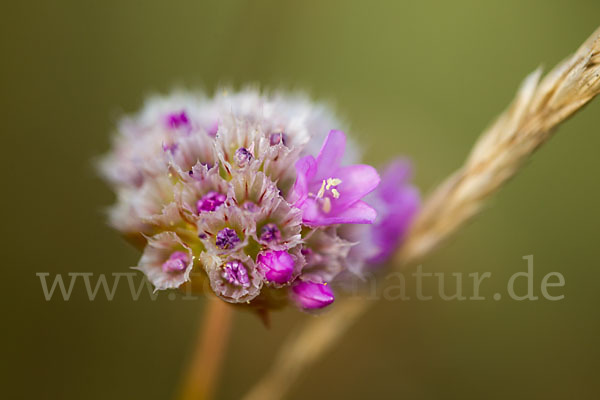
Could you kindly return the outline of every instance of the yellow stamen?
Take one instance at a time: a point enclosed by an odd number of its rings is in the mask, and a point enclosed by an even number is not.
[[[308,193],[309,196],[318,199],[323,199],[322,208],[324,212],[329,213],[332,208],[331,200],[329,197],[325,197],[325,192],[330,191],[334,199],[340,198],[341,194],[335,187],[341,184],[342,180],[338,178],[330,178],[322,181],[321,186],[316,196],[311,192]]]
[[[326,181],[324,180],[323,179],[321,187],[317,194],[316,198],[322,198],[324,195],[325,191]]]
[[[333,186],[337,186],[343,182],[338,178],[328,178],[327,180],[327,184],[326,189],[328,190]]]

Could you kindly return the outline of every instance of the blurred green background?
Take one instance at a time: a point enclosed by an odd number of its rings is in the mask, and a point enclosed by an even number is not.
[[[167,399],[173,396],[196,334],[204,303],[167,300],[132,302],[123,288],[112,301],[89,301],[81,284],[76,287],[71,301],[45,301],[36,272],[125,272],[140,255],[105,224],[102,209],[113,201],[111,190],[96,177],[91,160],[108,149],[109,137],[120,114],[137,110],[148,94],[178,87],[214,89],[222,83],[238,85],[253,81],[267,87],[303,88],[316,98],[332,101],[365,148],[367,161],[377,164],[398,154],[410,155],[416,166],[416,182],[426,194],[461,163],[476,137],[509,102],[522,78],[540,64],[550,67],[575,50],[600,23],[600,2],[588,0],[416,1],[407,2],[321,1],[58,1],[6,2],[1,6],[0,67],[4,181],[2,201],[3,285],[3,398],[44,399]],[[597,185],[600,107],[596,102],[562,126],[559,133],[492,202],[484,214],[423,264],[426,272],[493,272],[485,293],[504,292],[509,275],[525,269],[524,254],[535,256],[536,291],[543,275],[555,270],[565,275],[564,300],[556,302],[479,301],[382,301],[294,388],[290,398],[524,399],[594,398],[598,393],[600,274],[598,259],[599,190]],[[238,314],[218,394],[221,399],[238,399],[267,368],[282,338],[308,317],[291,310],[274,315],[270,331],[250,314]],[[435,284],[424,289],[435,293]]]

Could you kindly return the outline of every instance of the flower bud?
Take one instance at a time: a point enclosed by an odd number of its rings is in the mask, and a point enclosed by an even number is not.
[[[216,239],[216,246],[221,249],[231,249],[237,245],[241,241],[235,230],[229,228],[225,228],[218,232]]]
[[[189,127],[190,125],[190,121],[185,111],[179,111],[181,112],[176,112],[171,114],[167,116],[167,124],[170,128],[174,129],[178,129],[182,127]]]
[[[162,270],[165,272],[177,272],[185,270],[189,261],[189,257],[187,253],[180,251],[174,251],[169,257],[162,265]]]
[[[246,268],[243,263],[237,260],[233,260],[225,264],[222,275],[223,278],[232,285],[244,287],[250,287],[250,282]]]
[[[298,281],[292,288],[292,298],[301,309],[308,310],[322,309],[334,302],[335,297],[331,288],[326,284],[317,283],[308,281]]]
[[[262,253],[257,256],[257,268],[263,273],[266,280],[270,282],[281,284],[289,282],[292,277],[294,268],[294,260],[290,254],[285,251],[271,251]]]
[[[280,144],[286,145],[286,137],[284,133],[280,132],[276,133],[272,133],[269,138],[270,142],[270,145],[272,146],[282,143]]]
[[[196,205],[197,213],[199,214],[203,212],[209,212],[214,211],[224,203],[226,199],[225,195],[214,191],[210,191],[205,195],[197,201]]]
[[[245,148],[241,146],[235,153],[234,158],[237,165],[242,168],[248,165],[253,158],[253,157],[252,153]]]
[[[268,223],[262,227],[260,235],[260,240],[266,242],[279,241],[281,238],[281,234],[276,224],[270,223]]]

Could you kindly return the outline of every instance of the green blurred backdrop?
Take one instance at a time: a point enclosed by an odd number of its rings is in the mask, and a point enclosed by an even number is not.
[[[303,88],[317,98],[332,101],[366,149],[367,160],[375,164],[401,153],[411,156],[417,168],[416,181],[425,194],[461,163],[476,137],[508,103],[521,79],[540,64],[550,67],[576,49],[600,23],[600,3],[591,0],[415,1],[216,1],[59,1],[7,2],[1,6],[1,95],[4,185],[2,200],[3,286],[3,398],[46,399],[166,399],[172,396],[193,341],[204,303],[167,300],[132,302],[123,289],[113,301],[89,301],[81,285],[76,288],[71,301],[45,301],[36,272],[124,272],[140,255],[105,225],[102,209],[113,201],[112,192],[96,177],[91,160],[108,149],[109,135],[121,113],[137,111],[146,95],[179,87],[214,89],[221,83],[257,82],[268,87]],[[597,185],[600,107],[594,103],[562,127],[559,134],[533,158],[533,162],[496,197],[484,214],[424,264],[425,271],[493,272],[486,294],[504,291],[509,275],[525,269],[523,255],[534,254],[536,283],[549,271],[560,271],[566,278],[565,299],[557,302],[479,301],[380,302],[294,389],[289,398],[523,399],[595,398],[598,393],[600,275],[597,250],[600,192]],[[264,372],[283,337],[307,317],[291,310],[274,316],[270,331],[250,314],[237,314],[218,398],[237,399]]]

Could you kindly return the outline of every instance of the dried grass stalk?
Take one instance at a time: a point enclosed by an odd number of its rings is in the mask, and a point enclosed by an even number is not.
[[[536,70],[525,79],[511,105],[480,138],[463,166],[438,187],[425,203],[405,243],[394,259],[399,268],[417,260],[428,254],[481,210],[483,205],[506,181],[517,173],[533,152],[548,140],[556,127],[595,97],[600,91],[600,27],[578,50],[574,55],[561,63],[540,80],[541,70]],[[246,397],[246,400],[280,399],[299,375],[333,345],[336,341],[374,302],[354,298],[341,301],[334,310],[322,317],[308,322],[305,327],[286,341],[271,368]]]
[[[427,201],[407,241],[397,256],[396,260],[400,265],[413,261],[427,254],[480,210],[485,201],[492,195],[510,178],[515,175],[532,153],[550,138],[555,128],[598,94],[600,90],[600,29],[598,29],[574,55],[557,66],[540,81],[541,69],[536,70],[524,80],[513,103],[479,139],[463,167],[446,180]]]

